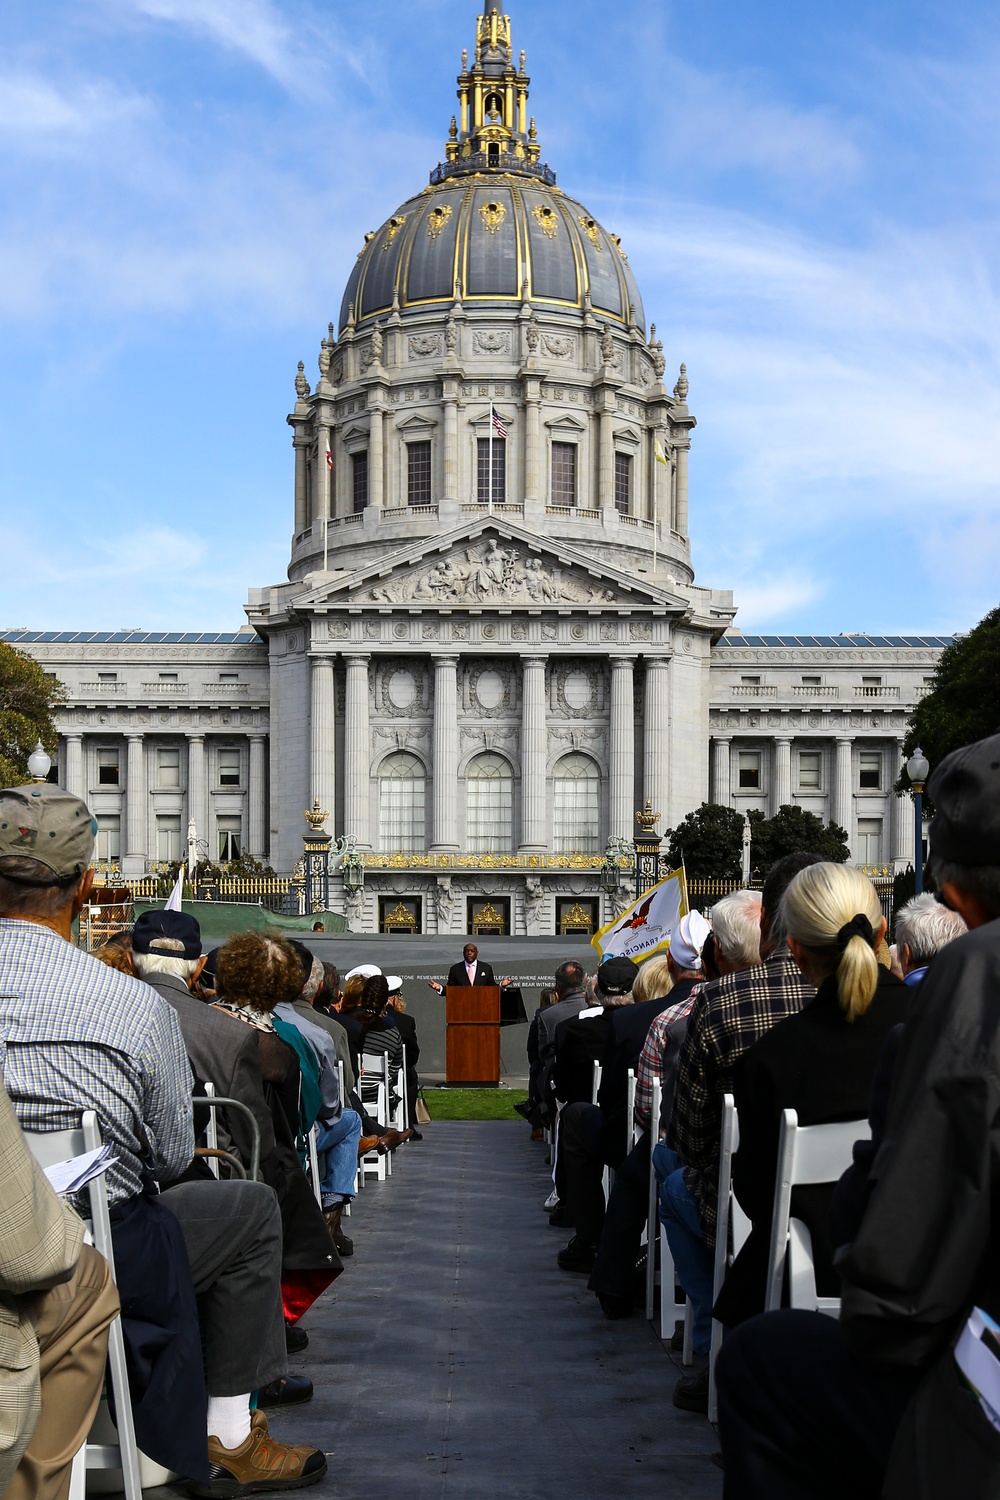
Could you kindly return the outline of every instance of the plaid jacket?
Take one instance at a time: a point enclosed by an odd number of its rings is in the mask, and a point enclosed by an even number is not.
[[[662,1012],[651,1025],[641,1054],[637,1070],[634,1104],[634,1122],[639,1129],[646,1131],[651,1129],[652,1090],[655,1081],[663,1082],[669,1026],[674,1022],[689,1016],[697,997],[704,985],[700,982],[678,1003]]]
[[[804,979],[784,945],[762,963],[726,976],[704,987],[695,1001],[679,1063],[667,1141],[685,1164],[685,1184],[698,1201],[703,1235],[707,1245],[714,1246],[719,1152],[723,1094],[733,1091],[732,1071],[737,1059],[777,1022],[801,1009],[816,992]]]

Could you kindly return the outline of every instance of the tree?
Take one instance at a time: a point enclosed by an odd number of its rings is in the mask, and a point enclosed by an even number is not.
[[[55,753],[57,739],[52,710],[64,699],[64,688],[53,678],[47,677],[39,663],[24,652],[0,641],[0,786],[19,785],[29,781],[28,758],[39,739],[50,755]]]
[[[676,828],[667,830],[667,860],[672,869],[684,863],[688,877],[694,879],[738,880],[741,876],[742,862],[743,816],[733,808],[719,804],[703,803],[696,810],[688,814]]]
[[[845,863],[850,857],[846,831],[835,824],[824,825],[820,818],[797,805],[785,804],[769,819],[759,811],[751,812],[751,859],[753,868],[765,874],[775,861],[787,854],[799,852],[815,853],[832,862]]]
[[[917,706],[911,718],[904,742],[904,759],[920,746],[933,769],[953,750],[1000,732],[1000,606],[991,611],[968,633],[946,648],[938,662],[930,692]],[[910,783],[904,767],[896,786],[897,791],[909,791]]]

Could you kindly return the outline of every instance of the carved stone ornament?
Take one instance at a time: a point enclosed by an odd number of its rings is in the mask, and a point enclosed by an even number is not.
[[[387,250],[406,221],[407,215],[401,214],[390,219],[387,226],[385,238],[382,245],[383,251]]]
[[[615,246],[625,263],[628,264],[628,257],[622,246],[620,237],[613,234],[610,237]]]
[[[590,241],[599,251],[602,248],[599,236],[599,226],[595,220],[585,215],[579,215],[579,223]]]
[[[451,204],[442,204],[434,207],[429,213],[426,220],[428,238],[436,239],[452,216],[453,209]]]
[[[529,350],[533,353],[538,349],[540,338],[540,334],[537,319],[533,312],[526,328],[526,340]]]
[[[489,202],[480,206],[479,213],[486,228],[491,234],[495,234],[505,219],[507,211],[504,204],[497,202]]]
[[[566,359],[572,357],[575,352],[575,340],[571,337],[547,334],[542,341],[544,351],[555,358]]]
[[[449,353],[454,353],[457,347],[458,339],[458,330],[454,319],[449,318],[445,330],[445,344]]]
[[[534,554],[523,554],[515,547],[502,547],[494,537],[461,552],[453,552],[421,570],[414,568],[373,587],[359,596],[362,602],[393,604],[407,602],[463,603],[477,605],[487,600],[534,605],[569,603],[592,604],[612,601],[615,595],[604,584],[565,573]]]
[[[555,237],[558,229],[559,219],[555,210],[550,205],[537,205],[532,210],[533,215],[545,235],[551,240]]]
[[[375,363],[380,363],[382,358],[384,344],[384,340],[380,326],[376,324],[371,337],[371,352],[372,358]]]
[[[295,388],[298,399],[304,399],[310,395],[310,384],[304,373],[304,362],[299,360],[295,380]]]
[[[476,352],[491,354],[510,354],[510,335],[508,331],[492,330],[479,330],[474,333],[473,340],[473,347]]]
[[[408,340],[408,354],[412,358],[440,357],[442,350],[442,340],[440,334],[411,335]]]
[[[615,343],[613,335],[609,327],[605,326],[600,341],[601,354],[603,359],[606,364],[610,364],[614,361],[615,353]]]

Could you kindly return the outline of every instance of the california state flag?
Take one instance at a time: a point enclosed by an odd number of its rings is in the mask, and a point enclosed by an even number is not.
[[[591,940],[602,961],[614,957],[626,957],[636,962],[669,947],[671,936],[681,918],[688,912],[685,871],[682,866],[641,894],[625,913],[598,931]]]

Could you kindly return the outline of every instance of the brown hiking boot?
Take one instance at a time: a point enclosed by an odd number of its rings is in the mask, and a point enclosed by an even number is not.
[[[361,1136],[359,1140],[358,1147],[359,1157],[369,1153],[377,1148],[379,1142],[379,1138],[376,1134],[371,1136]]]
[[[256,1493],[289,1490],[308,1486],[321,1481],[327,1470],[327,1460],[323,1453],[306,1445],[296,1446],[279,1442],[269,1434],[267,1418],[262,1410],[251,1412],[251,1434],[237,1449],[225,1449],[214,1435],[208,1437],[209,1483],[193,1481],[188,1485],[188,1493],[203,1500],[228,1500]]]

